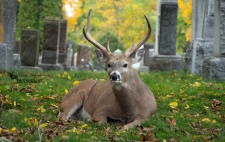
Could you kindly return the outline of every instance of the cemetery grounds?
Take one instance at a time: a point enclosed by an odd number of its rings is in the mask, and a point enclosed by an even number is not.
[[[74,121],[64,122],[59,121],[57,117],[59,112],[58,107],[62,97],[74,86],[84,79],[90,78],[98,80],[108,80],[107,73],[91,72],[63,72],[55,71],[45,72],[17,71],[15,72],[0,72],[0,79],[0,141],[4,137],[13,141],[103,141],[191,141],[225,141],[225,109],[224,105],[225,99],[225,82],[215,81],[207,81],[198,76],[189,73],[165,72],[139,73],[140,77],[155,94],[157,101],[158,109],[155,115],[136,128],[126,131],[119,130],[123,126],[118,123],[112,123],[101,125],[91,122]]]

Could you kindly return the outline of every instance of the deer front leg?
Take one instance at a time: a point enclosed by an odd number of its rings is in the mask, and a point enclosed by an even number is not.
[[[94,113],[93,116],[93,121],[98,123],[101,124],[107,123],[107,116],[105,114],[101,113]]]
[[[60,120],[64,121],[68,121],[71,116],[80,108],[82,104],[81,103],[79,104],[74,104],[74,106],[68,107],[59,115]]]
[[[63,101],[61,104],[61,106],[63,106],[60,114],[59,115],[60,120],[65,121],[69,120],[69,119],[83,104],[83,100],[85,93],[84,95],[83,91],[79,92],[78,91],[75,95],[74,93],[74,97],[70,98],[70,100]]]
[[[141,124],[144,119],[136,119],[132,122],[127,124],[122,127],[122,130],[127,130],[131,128],[133,128]]]

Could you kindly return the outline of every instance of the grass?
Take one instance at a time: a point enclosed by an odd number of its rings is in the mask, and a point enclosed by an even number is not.
[[[58,105],[65,94],[69,89],[73,87],[75,81],[81,81],[88,78],[92,78],[98,80],[104,80],[108,79],[106,73],[88,72],[28,72],[14,71],[13,76],[18,79],[11,79],[9,73],[1,72],[0,77],[0,137],[5,137],[14,141],[39,141],[40,139],[37,126],[41,127],[42,141],[53,141],[55,142],[62,141],[138,141],[142,140],[157,141],[225,141],[225,109],[224,105],[225,99],[225,82],[203,80],[201,77],[186,73],[172,72],[168,72],[140,73],[140,76],[156,96],[158,107],[158,111],[154,116],[147,120],[139,127],[126,131],[120,131],[121,125],[113,123],[101,125],[91,122],[73,121],[67,122],[60,122],[57,117],[58,113]],[[40,124],[37,123],[41,120]]]

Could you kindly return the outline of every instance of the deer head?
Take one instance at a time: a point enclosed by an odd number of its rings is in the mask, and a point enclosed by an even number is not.
[[[132,64],[136,63],[140,61],[144,55],[144,50],[138,50],[148,39],[150,37],[151,31],[151,26],[147,16],[144,16],[146,20],[148,29],[148,31],[146,35],[137,45],[133,42],[132,47],[127,50],[125,54],[114,54],[110,51],[109,44],[109,38],[108,38],[106,47],[103,46],[92,38],[90,34],[90,15],[92,10],[89,10],[88,16],[87,27],[87,28],[83,27],[83,33],[86,39],[101,51],[97,52],[97,56],[100,61],[105,63],[106,65],[107,63],[107,71],[111,80],[112,84],[121,84],[134,77],[136,73],[132,67]]]

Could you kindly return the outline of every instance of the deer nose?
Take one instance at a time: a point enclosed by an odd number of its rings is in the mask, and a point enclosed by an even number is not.
[[[113,81],[119,81],[120,79],[120,75],[118,75],[118,74],[114,72],[114,73],[110,75],[110,79]]]

